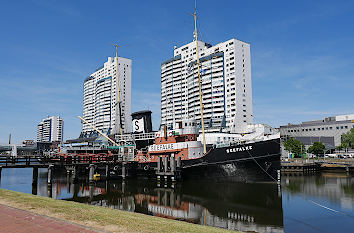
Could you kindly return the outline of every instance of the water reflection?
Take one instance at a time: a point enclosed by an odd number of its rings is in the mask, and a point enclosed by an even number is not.
[[[204,182],[188,182],[172,184],[162,184],[149,180],[137,180],[97,182],[92,186],[85,182],[74,183],[62,177],[57,176],[52,185],[48,186],[44,181],[39,181],[38,195],[49,196],[55,198],[108,207],[122,210],[142,213],[162,217],[190,222],[192,223],[224,228],[232,230],[263,232],[283,232],[283,222],[281,193],[279,193],[279,187],[275,184],[216,183]]]
[[[55,174],[52,185],[47,186],[47,170],[40,170],[37,184],[31,185],[32,179],[32,170],[3,169],[0,187],[12,190],[45,196],[118,209],[128,211],[141,213],[199,224],[235,230],[257,232],[343,232],[352,230],[354,226],[354,177],[344,174],[323,173],[317,175],[303,176],[283,175],[281,186],[276,184],[219,183],[211,182],[186,182],[166,185],[149,180],[136,180],[97,182],[90,186],[85,180],[74,184],[67,174]]]
[[[284,230],[287,232],[352,232],[354,225],[354,211],[353,207],[354,199],[354,177],[344,173],[321,173],[321,174],[309,176],[282,176],[284,219]]]
[[[322,173],[315,176],[283,176],[283,187],[287,191],[292,194],[300,194],[304,195],[308,198],[312,197],[324,199],[328,201],[333,204],[338,205],[342,208],[353,210],[354,204],[354,177],[346,175],[345,173]]]

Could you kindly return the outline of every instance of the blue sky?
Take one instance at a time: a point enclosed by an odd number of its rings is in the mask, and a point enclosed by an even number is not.
[[[15,143],[27,139],[36,139],[36,125],[48,115],[59,115],[64,118],[64,139],[77,138],[81,129],[81,124],[77,116],[82,114],[82,85],[85,78],[114,54],[113,42],[117,42],[122,45],[118,54],[133,60],[132,103],[132,111],[147,109],[153,110],[153,124],[156,129],[160,121],[160,63],[172,56],[174,44],[180,46],[192,41],[193,19],[189,14],[193,12],[194,0],[171,1],[167,0],[93,1],[36,0],[20,1],[13,0],[0,2],[0,101],[1,105],[0,124],[0,142],[7,142],[10,132]],[[233,38],[251,43],[254,121],[258,123],[266,123],[276,127],[290,122],[294,123],[339,114],[354,113],[353,93],[354,79],[354,29],[354,1],[274,1],[204,0],[199,0],[198,7],[201,40],[214,44]]]

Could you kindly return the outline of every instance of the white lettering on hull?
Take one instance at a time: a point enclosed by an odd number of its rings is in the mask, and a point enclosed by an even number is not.
[[[236,152],[247,151],[252,150],[252,146],[247,146],[243,147],[238,147],[227,149],[226,148],[226,153],[232,153]]]
[[[174,144],[170,143],[171,144],[167,144],[151,145],[149,147],[149,151],[156,151],[171,150],[175,149],[174,146]]]

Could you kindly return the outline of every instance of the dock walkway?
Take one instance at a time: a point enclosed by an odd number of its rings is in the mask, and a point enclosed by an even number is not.
[[[303,172],[303,173],[319,171],[339,171],[350,172],[354,171],[354,161],[350,160],[346,161],[318,160],[290,160],[288,161],[282,161],[281,164],[281,171],[284,172]]]

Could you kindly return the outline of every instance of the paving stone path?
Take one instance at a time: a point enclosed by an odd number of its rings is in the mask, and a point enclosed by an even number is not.
[[[11,232],[22,233],[28,233],[49,232],[60,233],[58,232],[73,233],[79,232],[86,233],[96,233],[97,231],[75,224],[61,220],[39,215],[26,211],[17,209],[0,204],[0,232],[6,232],[13,233]]]

